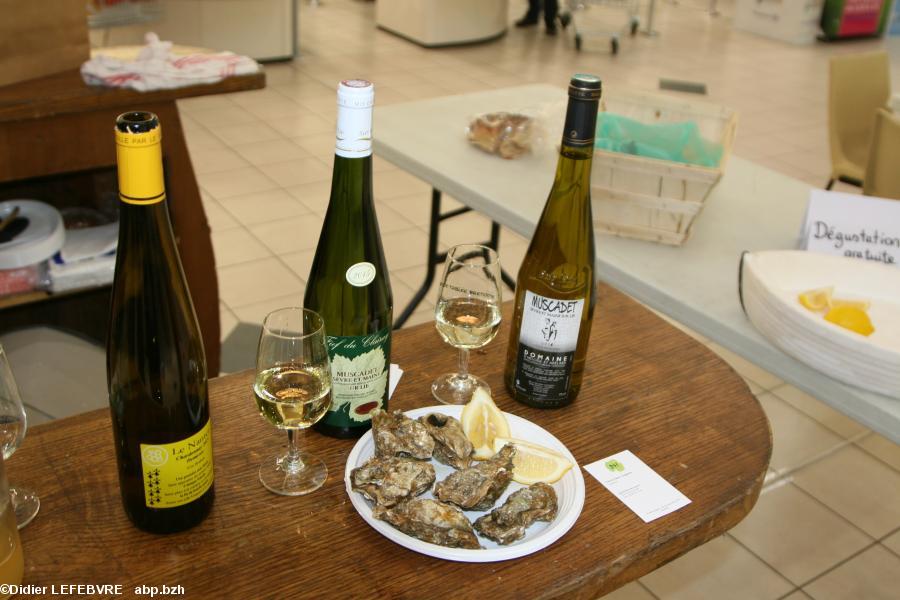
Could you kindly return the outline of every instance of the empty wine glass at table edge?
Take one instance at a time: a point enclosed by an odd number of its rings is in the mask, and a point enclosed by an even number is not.
[[[468,373],[469,350],[480,348],[488,344],[497,334],[501,320],[500,307],[502,300],[499,254],[489,247],[473,244],[456,245],[448,251],[444,271],[440,282],[435,314],[435,325],[444,341],[459,349],[458,372],[441,375],[432,383],[432,392],[436,399],[445,404],[466,404],[471,398],[476,389],[482,388],[490,392],[490,386],[483,380]]]
[[[27,419],[23,404],[5,352],[0,345],[0,443],[5,461],[9,459],[23,441],[27,427]],[[17,525],[19,529],[30,523],[37,514],[40,507],[40,501],[36,493],[25,487],[10,484],[10,494],[15,512]]]
[[[265,420],[288,433],[288,448],[286,453],[278,453],[264,460],[259,469],[259,477],[262,484],[272,492],[284,495],[301,495],[309,493],[322,486],[327,477],[327,468],[322,460],[299,449],[296,438],[298,431],[309,428],[325,415],[331,404],[331,384],[330,363],[326,346],[324,320],[317,312],[297,307],[277,309],[268,314],[263,323],[257,352],[256,371],[253,391],[259,413]]]

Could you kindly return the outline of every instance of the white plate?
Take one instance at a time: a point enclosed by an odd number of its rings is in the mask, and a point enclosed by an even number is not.
[[[345,470],[345,480],[346,490],[354,507],[366,522],[384,536],[398,544],[416,552],[443,559],[465,562],[493,562],[516,558],[536,552],[550,545],[566,533],[574,524],[581,512],[585,497],[584,481],[580,469],[571,453],[557,438],[536,424],[515,415],[504,413],[510,428],[512,437],[524,439],[552,449],[564,455],[573,463],[573,467],[553,486],[557,494],[559,511],[555,519],[551,523],[537,522],[529,527],[524,538],[505,547],[479,536],[483,549],[472,549],[450,548],[422,541],[401,532],[385,522],[372,518],[372,504],[359,493],[351,489],[350,474],[353,469],[362,465],[374,455],[374,443],[371,431],[363,435],[356,444],[348,457]],[[414,419],[434,412],[460,418],[462,406],[439,405],[406,411],[407,416]],[[453,472],[453,468],[431,460],[436,472],[436,481],[440,481]],[[494,507],[500,507],[509,495],[524,486],[512,481]],[[479,511],[464,511],[471,522],[486,512]],[[434,498],[429,490],[419,498]]]

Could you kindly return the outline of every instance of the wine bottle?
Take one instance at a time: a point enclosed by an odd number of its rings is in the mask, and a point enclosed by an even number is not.
[[[317,312],[324,318],[327,345],[332,366],[332,405],[327,414],[313,427],[319,432],[339,438],[360,437],[371,425],[370,413],[375,407],[387,408],[393,300],[374,206],[372,188],[372,110],[375,87],[366,80],[346,80],[339,84],[337,96],[338,112],[335,154],[330,200],[307,283],[304,306]]]
[[[120,202],[119,235],[107,346],[107,380],[122,499],[128,517],[138,528],[155,533],[169,533],[195,526],[210,512],[214,496],[212,450],[206,363],[201,334],[180,261],[168,213],[163,177],[160,124],[156,115],[148,112],[129,112],[118,117],[115,128]]]
[[[577,74],[571,78],[565,124],[555,177],[549,196],[518,273],[514,310],[505,371],[505,383],[510,395],[526,405],[542,408],[559,407],[571,403],[579,392],[595,302],[594,241],[590,194],[590,178],[598,105],[601,92],[601,80],[593,75]]]

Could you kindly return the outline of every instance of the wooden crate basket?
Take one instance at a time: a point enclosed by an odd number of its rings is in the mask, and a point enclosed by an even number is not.
[[[723,150],[719,166],[712,168],[595,149],[591,182],[592,205],[595,228],[605,233],[680,246],[689,238],[693,221],[702,209],[707,196],[721,177],[731,151],[736,130],[737,115],[734,110],[714,104],[683,100],[656,94],[626,93],[611,93],[609,98],[602,99],[600,110],[648,123],[665,123],[695,121],[704,139],[721,143]]]

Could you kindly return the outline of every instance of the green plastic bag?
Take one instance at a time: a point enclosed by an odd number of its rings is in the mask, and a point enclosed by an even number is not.
[[[723,150],[721,144],[710,142],[701,137],[696,123],[692,121],[672,123],[647,124],[618,115],[607,113],[599,113],[598,118],[595,147],[603,150],[707,167],[716,167],[720,162]]]

